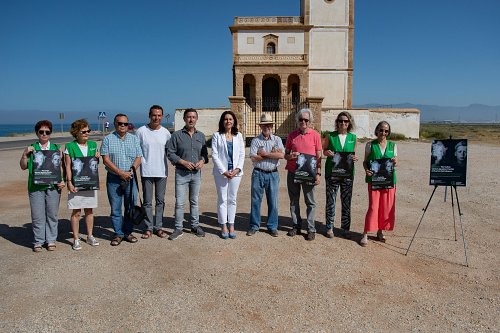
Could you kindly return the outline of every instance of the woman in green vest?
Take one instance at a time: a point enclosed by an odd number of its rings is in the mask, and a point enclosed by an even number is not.
[[[67,144],[64,152],[65,158],[66,179],[68,186],[68,209],[72,209],[71,219],[71,223],[74,241],[72,246],[73,250],[81,250],[81,244],[79,234],[79,224],[81,216],[81,209],[84,209],[86,226],[87,226],[87,236],[86,243],[92,246],[96,246],[100,245],[93,235],[93,226],[94,222],[93,209],[98,207],[98,194],[97,190],[79,190],[75,188],[74,180],[74,176],[83,174],[84,163],[78,158],[87,157],[96,157],[88,160],[89,166],[84,169],[89,171],[89,175],[97,171],[97,165],[100,154],[97,148],[97,143],[93,141],[88,140],[90,132],[89,125],[85,119],[80,119],[72,123],[70,131],[75,140]]]
[[[356,135],[350,132],[354,129],[354,123],[350,112],[343,111],[338,114],[335,123],[335,127],[336,131],[327,133],[323,139],[323,153],[327,158],[325,166],[326,194],[326,207],[325,211],[326,221],[326,237],[330,238],[334,238],[333,227],[335,214],[336,196],[340,187],[340,195],[342,207],[341,226],[342,232],[344,237],[349,238],[349,233],[351,221],[351,204],[353,183],[354,169],[352,174],[342,176],[332,173],[332,169],[337,166],[340,160],[340,154],[335,153],[348,152],[354,153],[357,146],[357,140]],[[354,155],[348,155],[352,157],[346,162],[351,164],[358,159]]]
[[[38,138],[38,141],[24,149],[20,162],[20,166],[22,170],[29,169],[28,188],[33,232],[34,236],[33,249],[34,252],[41,252],[43,244],[47,244],[47,250],[52,251],[56,250],[56,241],[58,233],[58,214],[61,190],[65,185],[61,178],[57,183],[47,185],[35,184],[34,169],[43,170],[46,163],[50,162],[52,169],[56,168],[60,168],[60,163],[54,163],[57,159],[53,156],[59,154],[58,162],[60,162],[60,146],[50,142],[50,135],[52,131],[52,123],[47,120],[40,120],[35,126],[35,132]],[[48,159],[42,151],[52,151]]]
[[[389,123],[385,121],[380,121],[376,127],[375,131],[376,139],[367,143],[365,150],[365,156],[363,164],[366,175],[365,179],[368,184],[369,204],[365,219],[365,224],[363,236],[360,242],[360,246],[366,246],[368,243],[367,233],[377,231],[377,235],[376,239],[381,242],[385,242],[385,237],[382,230],[393,230],[395,221],[395,203],[396,181],[396,174],[394,170],[393,174],[394,188],[373,190],[371,186],[371,177],[373,173],[370,169],[370,161],[383,158],[388,158],[392,159],[394,163],[394,167],[398,165],[397,154],[397,147],[395,143],[387,140],[391,133],[391,129]]]

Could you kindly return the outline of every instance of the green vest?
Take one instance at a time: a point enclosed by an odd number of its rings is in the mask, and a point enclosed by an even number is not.
[[[44,191],[50,188],[56,188],[58,187],[54,184],[48,185],[42,185],[34,184],[33,179],[33,154],[30,154],[28,161],[29,178],[28,179],[28,192]],[[49,151],[50,150],[60,150],[60,146],[56,144],[50,143]],[[41,145],[37,142],[31,145],[36,150],[41,150]]]
[[[373,140],[371,143],[371,151],[368,157],[368,158],[367,162],[370,163],[370,161],[383,158],[393,158],[395,153],[394,151],[395,143],[390,141],[387,141],[385,152],[386,153],[382,154],[378,140]],[[371,183],[371,176],[366,176],[365,179],[366,183]],[[396,184],[396,172],[395,168],[393,174],[394,180],[394,184]]]
[[[80,149],[76,140],[69,143],[67,143],[65,147],[68,152],[68,153],[71,158],[78,157],[84,157]],[[87,156],[95,156],[95,154],[97,150],[97,143],[93,141],[87,141],[87,145],[88,149]]]
[[[346,138],[343,149],[337,131],[328,133],[328,150],[335,152],[354,152],[356,145],[356,135],[348,132]],[[331,174],[332,166],[332,157],[328,156],[326,160],[325,167],[325,174],[327,178]]]

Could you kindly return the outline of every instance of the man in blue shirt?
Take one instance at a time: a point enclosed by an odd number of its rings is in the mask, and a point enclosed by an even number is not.
[[[115,234],[111,242],[112,247],[120,244],[123,239],[131,243],[136,243],[137,239],[132,233],[133,229],[133,225],[129,217],[131,196],[134,204],[137,194],[137,189],[133,177],[132,167],[137,169],[141,163],[142,151],[138,139],[135,135],[128,133],[128,117],[124,114],[117,114],[114,119],[115,131],[104,138],[100,151],[105,166],[107,171],[106,187],[111,208],[111,218]],[[124,216],[122,216],[122,201],[125,209]],[[133,191],[130,190],[130,182],[133,182]]]

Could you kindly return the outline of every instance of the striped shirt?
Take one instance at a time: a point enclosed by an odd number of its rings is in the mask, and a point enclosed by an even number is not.
[[[141,157],[143,156],[138,137],[134,134],[126,133],[122,140],[117,132],[113,132],[105,137],[100,149],[101,156],[108,155],[112,163],[122,171],[126,171],[130,170],[133,163],[137,157]],[[107,172],[112,172],[107,168],[106,166]]]
[[[250,149],[250,157],[256,156],[259,149],[262,149],[266,152],[270,152],[278,150],[284,153],[284,147],[281,138],[272,134],[271,134],[269,139],[264,138],[263,134],[261,134],[253,139],[252,138]],[[254,168],[263,169],[261,170],[270,171],[275,170],[280,164],[278,159],[273,159],[267,158],[262,161],[254,162],[253,163]]]

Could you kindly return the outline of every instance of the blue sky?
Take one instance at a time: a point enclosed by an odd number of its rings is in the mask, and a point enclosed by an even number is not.
[[[231,36],[228,26],[232,24],[235,16],[299,16],[300,0],[221,0],[217,1],[103,0],[44,0],[0,0],[0,111],[41,110],[62,112],[112,110],[138,113],[155,103],[163,105],[167,111],[185,107],[215,107],[229,105],[227,97],[232,94]],[[477,103],[500,105],[499,81],[500,75],[500,18],[500,0],[355,0],[354,104],[376,103],[393,104],[402,102],[459,106]]]

